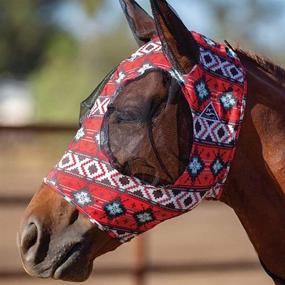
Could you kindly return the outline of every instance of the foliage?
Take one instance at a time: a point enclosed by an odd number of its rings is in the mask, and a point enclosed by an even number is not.
[[[46,47],[53,39],[57,35],[63,34],[63,32],[50,22],[51,12],[58,2],[57,0],[47,1],[42,0],[40,1],[33,0],[25,1],[2,0],[0,3],[0,75],[5,76],[24,77],[30,72],[36,69],[42,62],[42,57],[45,52]]]
[[[71,41],[73,37],[71,33],[64,30],[53,21],[53,15],[60,4],[67,3],[68,0],[1,0],[0,5],[0,75],[7,77],[9,76],[25,78],[28,74],[36,70],[42,65],[46,52],[56,39],[65,37]],[[103,2],[102,0],[76,0],[81,4],[85,11],[94,16],[95,12],[99,9]]]
[[[125,57],[130,54],[132,49],[126,34],[126,27],[116,29],[111,33],[105,36],[102,36],[94,40],[88,41],[81,45],[75,54],[65,38],[58,38],[50,47],[47,53],[46,63],[41,70],[34,73],[31,79],[31,86],[36,102],[36,121],[42,121],[57,122],[78,121],[80,102],[84,100],[95,88],[101,79],[117,64]],[[112,48],[116,45],[116,49]]]
[[[102,5],[104,1],[102,0],[95,0],[97,1],[91,0],[81,0],[81,2],[86,12],[89,16],[93,16],[98,11]]]

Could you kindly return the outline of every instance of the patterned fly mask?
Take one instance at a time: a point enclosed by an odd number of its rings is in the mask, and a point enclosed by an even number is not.
[[[219,199],[233,159],[245,107],[246,85],[245,71],[233,50],[221,44],[216,43],[200,34],[192,32],[194,37],[200,49],[200,59],[190,73],[182,75],[174,67],[163,53],[160,40],[156,38],[142,47],[129,58],[125,60],[105,79],[91,96],[82,105],[81,127],[62,159],[48,175],[45,182],[64,197],[68,202],[72,203],[95,224],[112,237],[125,242],[166,220],[180,215],[193,209],[204,199]],[[116,161],[109,143],[110,131],[108,122],[113,109],[113,103],[129,83],[142,77],[152,71],[161,71],[178,81],[182,92],[189,105],[193,120],[193,141],[187,168],[173,185],[153,186],[136,177],[124,175],[118,171]]]

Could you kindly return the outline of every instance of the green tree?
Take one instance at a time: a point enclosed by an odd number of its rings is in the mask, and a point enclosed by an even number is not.
[[[65,31],[52,20],[53,15],[59,5],[76,0],[0,0],[0,76],[5,76],[22,78],[34,71],[43,64],[45,56],[51,45],[60,38],[65,38],[70,42],[74,41],[73,45],[75,48],[75,40],[70,32]],[[77,0],[87,12],[93,16],[102,4],[102,0]]]
[[[52,8],[57,4],[58,0],[46,1],[42,1],[31,0],[25,1],[17,0],[2,0],[0,3],[0,74],[6,76],[23,77],[38,67],[41,63],[46,47],[56,34],[60,34],[64,32],[56,29],[55,25],[50,23],[50,19]]]

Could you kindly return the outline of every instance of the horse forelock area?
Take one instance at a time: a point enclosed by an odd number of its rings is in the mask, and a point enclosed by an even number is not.
[[[266,72],[269,73],[275,77],[280,83],[280,84],[285,85],[285,69],[280,66],[275,64],[270,60],[253,52],[243,50],[239,48],[236,50],[241,58],[245,58],[250,62],[254,64],[259,66],[261,68]]]

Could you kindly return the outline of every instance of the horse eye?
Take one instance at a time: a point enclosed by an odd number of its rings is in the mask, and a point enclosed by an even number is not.
[[[132,122],[137,122],[141,121],[139,113],[134,111],[126,110],[116,110],[114,113],[115,118],[117,122],[117,123]]]

